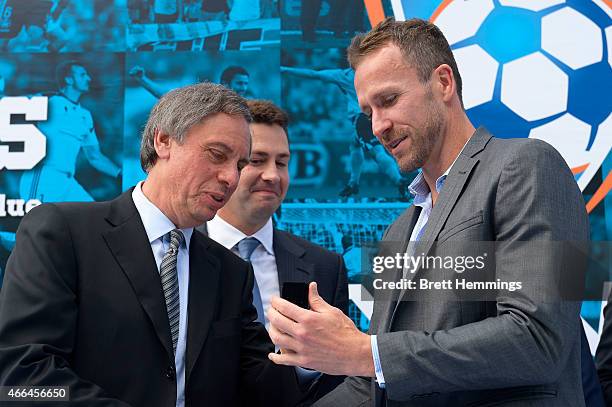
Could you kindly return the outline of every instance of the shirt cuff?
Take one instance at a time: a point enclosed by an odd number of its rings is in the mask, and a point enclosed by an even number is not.
[[[322,373],[318,371],[309,369],[302,368],[296,365],[295,370],[299,385],[303,386],[308,385],[315,379],[319,377]]]
[[[371,335],[371,345],[374,364],[375,369],[376,381],[379,387],[383,389],[385,388],[385,382],[383,374],[378,350],[377,339],[376,335]]]

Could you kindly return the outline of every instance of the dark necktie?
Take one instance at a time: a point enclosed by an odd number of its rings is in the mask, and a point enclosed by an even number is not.
[[[174,229],[169,233],[170,237],[170,246],[163,258],[160,267],[160,275],[166,306],[170,327],[173,350],[175,354],[178,340],[179,328],[180,305],[179,298],[179,291],[177,269],[177,259],[180,246],[184,239],[183,233],[178,229]]]

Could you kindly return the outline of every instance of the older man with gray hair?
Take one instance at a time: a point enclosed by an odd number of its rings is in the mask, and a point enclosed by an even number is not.
[[[226,249],[193,229],[211,218],[227,201],[237,185],[241,169],[247,164],[250,150],[249,111],[242,97],[219,85],[204,83],[176,89],[162,97],[152,110],[142,137],[141,161],[148,178],[110,202],[44,204],[28,213],[18,229],[15,248],[8,262],[0,302],[0,384],[7,392],[20,386],[61,386],[54,399],[75,402],[90,406],[294,405],[300,395],[293,368],[273,366],[265,356],[274,349],[263,326],[255,321],[257,315],[251,301],[253,274],[251,267]]]

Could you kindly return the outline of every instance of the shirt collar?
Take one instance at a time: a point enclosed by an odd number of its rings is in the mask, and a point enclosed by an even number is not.
[[[143,194],[142,189],[142,180],[136,186],[132,192],[132,198],[143,223],[148,239],[150,243],[160,238],[176,228],[172,221]],[[189,248],[191,236],[193,232],[193,228],[181,229],[185,238],[185,247]]]
[[[207,230],[210,237],[225,247],[231,249],[239,242],[246,237],[253,237],[257,238],[267,252],[272,255],[274,254],[273,247],[273,233],[272,218],[268,219],[265,225],[253,234],[249,236],[244,233],[223,219],[217,214],[214,218],[207,223]]]
[[[429,187],[425,180],[425,179],[421,170],[420,169],[416,178],[412,181],[408,188],[409,192],[415,197],[415,204],[422,203],[427,195],[431,192]],[[461,154],[468,142],[466,142],[454,160],[444,173],[436,180],[436,190],[440,192],[441,187],[449,174],[452,168]]]

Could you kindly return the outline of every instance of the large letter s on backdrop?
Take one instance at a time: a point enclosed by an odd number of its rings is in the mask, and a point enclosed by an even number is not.
[[[25,114],[25,119],[29,121],[42,120],[47,120],[47,97],[5,97],[0,100],[0,142],[19,142],[23,143],[24,147],[22,152],[9,151],[9,146],[5,145],[0,145],[0,170],[6,168],[10,170],[27,170],[31,169],[46,156],[46,139],[42,132],[33,124],[11,124],[11,115],[20,114]]]

